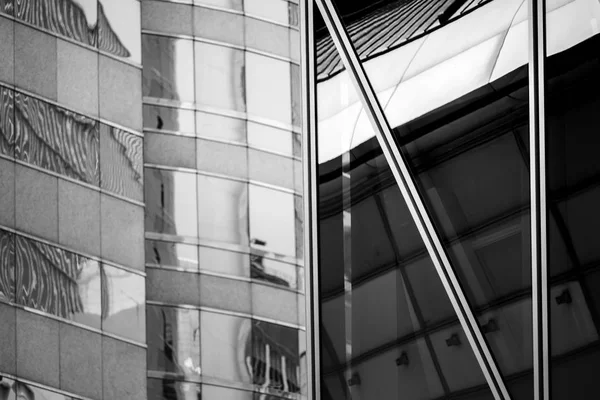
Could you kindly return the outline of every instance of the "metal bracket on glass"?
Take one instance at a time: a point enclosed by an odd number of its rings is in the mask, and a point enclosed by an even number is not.
[[[464,292],[453,269],[439,236],[426,209],[404,157],[395,143],[386,117],[348,35],[331,0],[315,0],[344,65],[348,72],[372,125],[382,150],[433,263],[468,339],[487,382],[495,399],[510,399],[506,386],[470,307]]]

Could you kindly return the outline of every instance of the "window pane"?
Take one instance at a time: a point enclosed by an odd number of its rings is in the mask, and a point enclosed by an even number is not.
[[[146,259],[146,263],[169,267],[174,267],[194,270],[198,270],[198,250],[197,246],[190,245],[186,244],[153,240],[146,240],[145,245]]]
[[[179,382],[174,380],[164,379],[148,379],[147,388],[148,400],[201,400],[201,385],[199,384],[187,382]]]
[[[193,42],[189,40],[177,39],[151,35],[142,35],[143,55],[143,95],[151,97],[188,102],[194,102]]]
[[[292,194],[253,185],[250,185],[249,193],[250,203],[250,244],[258,250],[275,253],[281,255],[295,256],[296,252],[295,245],[295,233],[294,198]]]
[[[0,300],[8,302],[15,302],[15,235],[4,230],[0,230],[0,266],[3,268],[0,268]]]
[[[248,52],[246,55],[246,78],[248,113],[254,116],[262,117],[281,122],[291,125],[291,83],[289,63],[282,61]],[[277,84],[272,84],[272,82],[277,82]]]
[[[145,181],[146,221],[146,231],[151,232],[197,237],[196,198],[196,175],[192,173],[146,168]]]
[[[201,112],[196,112],[196,123],[197,135],[201,137],[211,138],[242,143],[246,143],[246,122],[242,119],[234,118],[213,114]]]
[[[288,9],[288,4],[292,4],[286,1],[276,0],[245,0],[244,7],[245,12],[252,16],[256,16],[271,20],[283,24],[289,24]]]
[[[198,379],[201,373],[200,366],[200,328],[199,324],[200,312],[195,310],[171,307],[147,306],[147,322],[148,366],[148,370],[167,372],[180,379],[188,380],[193,378]]]
[[[145,342],[146,323],[145,320],[145,277],[111,266],[102,265],[103,273],[103,302],[105,309],[103,309],[102,330],[143,343]]]
[[[245,253],[240,253],[227,250],[201,246],[199,250],[200,268],[204,270],[217,272],[223,274],[238,276],[249,277],[250,275],[250,256]]]
[[[164,130],[172,132],[176,132],[194,134],[195,130],[195,119],[193,111],[174,108],[149,105],[144,105],[143,109],[144,121],[144,128],[156,130]]]
[[[198,175],[198,211],[199,231],[198,236],[202,239],[235,244],[248,245],[248,189],[246,183],[235,181]]]
[[[265,125],[248,121],[247,125],[248,143],[249,146],[253,146],[259,149],[269,150],[287,155],[292,155],[292,134],[291,132]]]
[[[99,5],[98,12],[99,25],[98,34],[98,46],[100,50],[104,51],[116,56],[128,59],[137,63],[141,63],[141,48],[140,37],[141,27],[140,2],[135,0],[98,0]]]
[[[244,86],[244,52],[236,49],[203,43],[195,42],[195,70],[196,102],[201,105],[237,111],[245,111]]]

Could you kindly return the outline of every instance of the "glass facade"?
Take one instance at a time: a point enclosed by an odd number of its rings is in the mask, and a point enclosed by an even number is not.
[[[434,399],[594,399],[599,394],[594,376],[598,342],[594,244],[594,120],[597,66],[598,3],[594,1],[490,1],[388,2],[358,12],[339,0],[318,0],[306,7],[307,55],[316,61],[305,63],[306,102],[314,106],[307,159],[315,165],[312,178],[316,181],[306,194],[312,196],[312,229],[318,232],[307,241],[315,270],[309,283],[313,294],[311,344],[315,352],[313,388],[317,399],[379,398]]]

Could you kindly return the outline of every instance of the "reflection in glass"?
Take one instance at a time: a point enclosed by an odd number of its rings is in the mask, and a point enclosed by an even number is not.
[[[14,243],[15,239],[13,234],[3,230],[0,230],[0,301],[14,302],[15,298],[15,254]]]
[[[100,328],[101,304],[100,272],[98,262],[15,234],[15,262],[16,303],[65,318],[96,328]]]
[[[560,7],[556,1],[547,1],[547,53],[546,118],[548,205],[549,223],[554,222],[557,228],[549,232],[549,250],[563,243],[568,257],[562,257],[550,252],[548,260],[552,286],[549,293],[551,366],[551,396],[556,399],[575,398],[585,400],[598,398],[600,391],[596,372],[600,367],[600,312],[598,268],[600,257],[597,234],[600,223],[598,205],[600,200],[598,150],[600,140],[597,131],[600,102],[600,61],[596,50],[600,44],[597,26],[600,10],[587,1],[570,2]]]
[[[196,199],[196,175],[192,173],[146,168],[145,173],[146,231],[186,236],[197,236]]]
[[[7,13],[5,14],[13,15],[14,9],[14,0],[0,0],[0,12]]]
[[[148,400],[202,400],[201,391],[201,385],[196,383],[183,382],[167,379],[155,379],[149,378],[147,384]]]
[[[282,2],[279,0],[244,0],[244,10],[247,14],[263,18],[283,24],[288,24],[290,18],[288,15],[288,4],[292,4],[287,2]]]
[[[199,378],[201,374],[200,363],[200,312],[196,310],[169,307],[147,306],[147,318],[148,370],[168,372],[181,379]]]
[[[179,243],[154,240],[146,240],[145,244],[146,264],[151,264],[161,266],[182,268],[193,270],[198,270],[198,248],[193,245]]]
[[[251,320],[233,316],[201,311],[201,336],[202,372],[204,376],[219,378],[232,382],[239,382],[252,383],[252,371],[247,359],[248,355],[247,349],[251,349],[252,337],[252,324]]]
[[[292,133],[288,131],[283,130],[266,125],[248,121],[247,125],[248,145],[260,149],[268,150],[287,155],[292,155]]]
[[[193,0],[194,4],[203,5],[211,5],[229,9],[237,10],[242,11],[242,6],[243,0]]]
[[[101,165],[101,187],[111,192],[141,201],[143,200],[143,193],[142,189],[143,181],[143,139],[141,137],[117,128],[103,124],[100,125]]]
[[[195,128],[194,112],[191,110],[185,110],[176,108],[148,105],[144,105],[143,110],[144,128],[153,130],[185,133],[190,134],[194,134]]]
[[[191,40],[177,39],[145,34],[142,37],[143,59],[143,95],[151,97],[189,102],[194,102],[193,42]]]
[[[196,102],[201,105],[237,111],[245,111],[244,68],[244,54],[242,50],[199,42],[194,42],[194,48],[195,62]]]
[[[266,118],[284,123],[290,125],[292,121],[291,116],[291,71],[289,63],[268,57],[248,52],[246,54],[246,82],[247,112],[251,115]],[[278,84],[271,84],[276,81]]]
[[[300,360],[298,344],[298,331],[295,329],[261,321],[252,320],[252,337],[251,346],[246,347],[246,358],[253,376],[253,383],[264,388],[271,388],[287,392],[295,393],[300,392],[299,370]]]
[[[292,194],[283,192],[254,185],[250,185],[249,189],[250,207],[250,244],[256,249],[260,251],[271,252],[282,255],[295,256],[296,252],[295,233],[294,198]]]
[[[15,134],[14,141],[15,158],[20,160],[74,179],[95,185],[99,185],[99,140],[98,123],[94,120],[17,92],[15,96],[14,109]],[[11,108],[3,108],[3,113],[7,113]]]
[[[102,319],[102,328],[103,330],[123,337],[145,343],[145,277],[114,267],[107,265],[102,265],[102,302],[103,306]]]
[[[69,396],[44,389],[28,384],[19,381],[15,381],[12,386],[12,389],[17,400],[77,400],[70,396]],[[2,393],[0,388],[0,394]]]
[[[117,56],[129,59],[137,63],[141,63],[141,50],[140,35],[141,29],[140,6],[140,2],[133,0],[97,0],[99,21],[98,28],[98,48],[101,50]]]
[[[10,156],[14,156],[14,144],[15,140],[14,121],[14,91],[6,88],[0,87],[0,154],[4,154]]]
[[[201,112],[196,112],[196,130],[198,136],[206,138],[213,138],[227,141],[231,141],[241,143],[246,143],[246,121],[242,119],[234,118],[213,114]]]
[[[210,247],[200,246],[199,251],[200,268],[203,270],[212,271],[222,274],[237,276],[248,277],[250,276],[249,267],[250,261],[250,256],[246,253],[240,253],[232,251],[214,248]]]
[[[294,265],[269,259],[257,254],[255,250],[255,254],[250,255],[250,277],[257,280],[292,289],[298,289],[297,274],[297,267]]]
[[[210,177],[198,174],[198,238],[235,244],[247,245],[248,241],[248,185],[243,182]]]

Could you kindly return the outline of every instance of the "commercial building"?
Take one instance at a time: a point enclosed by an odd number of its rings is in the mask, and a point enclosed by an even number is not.
[[[317,0],[0,0],[0,400],[35,399],[222,399],[226,400],[455,399],[598,399],[600,392],[595,373],[600,367],[600,255],[594,233],[600,223],[596,123],[600,101],[600,3],[596,0],[388,0],[373,2]]]

